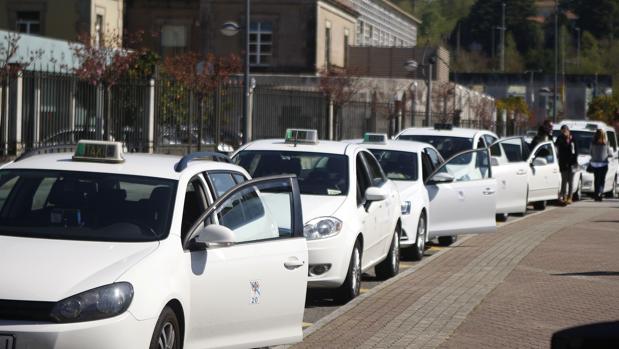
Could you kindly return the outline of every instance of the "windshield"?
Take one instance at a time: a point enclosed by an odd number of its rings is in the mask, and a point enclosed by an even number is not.
[[[455,137],[449,136],[425,135],[401,135],[397,139],[428,143],[432,145],[437,149],[444,159],[447,159],[460,152],[473,149],[473,142],[472,138]]]
[[[411,181],[416,181],[418,178],[418,170],[417,153],[387,150],[381,149],[369,149],[379,162],[387,177],[392,180]]]
[[[589,155],[590,153],[591,146],[593,139],[595,133],[588,131],[570,131],[574,139],[579,155]],[[560,134],[560,130],[554,130],[553,133],[553,137],[556,139]]]
[[[348,189],[348,158],[344,155],[303,152],[279,151],[243,151],[236,155],[234,161],[239,165],[245,168],[253,178],[282,174],[293,174],[297,176],[301,194],[337,196],[342,195],[347,195]]]
[[[1,170],[0,175],[0,235],[7,235],[40,238],[121,242],[141,242],[161,240],[167,236],[172,215],[176,181],[164,179],[112,174],[62,171],[32,170]]]

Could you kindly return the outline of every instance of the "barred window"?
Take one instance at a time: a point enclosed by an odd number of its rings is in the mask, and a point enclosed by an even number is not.
[[[40,12],[36,11],[17,11],[16,30],[19,32],[29,34],[41,34]]]
[[[250,64],[254,66],[267,66],[271,65],[272,61],[273,33],[273,26],[271,22],[252,22],[250,28],[250,41],[249,39],[250,47]]]

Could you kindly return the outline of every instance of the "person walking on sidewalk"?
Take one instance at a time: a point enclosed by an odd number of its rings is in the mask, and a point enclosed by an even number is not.
[[[577,150],[573,138],[567,125],[563,125],[561,128],[561,132],[555,143],[558,151],[558,160],[561,173],[561,189],[559,201],[562,205],[567,205],[572,203],[574,169],[577,165]]]
[[[605,130],[597,129],[592,141],[590,166],[594,175],[594,197],[595,201],[602,201],[602,197],[604,193],[605,179],[608,169],[608,159],[611,153],[610,152]]]

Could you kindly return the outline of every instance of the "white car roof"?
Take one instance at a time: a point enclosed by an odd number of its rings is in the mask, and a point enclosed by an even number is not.
[[[494,136],[498,138],[495,134],[489,131],[476,129],[454,127],[454,128],[450,130],[436,129],[431,127],[423,128],[414,127],[412,128],[408,128],[400,132],[396,137],[396,138],[402,135],[436,135],[453,137],[470,138],[474,138],[478,134],[489,134]]]
[[[2,167],[2,169],[35,169],[93,172],[98,173],[109,173],[162,178],[179,180],[184,172],[176,172],[174,168],[181,158],[180,156],[153,154],[147,154],[131,153],[123,154],[125,161],[121,163],[109,163],[78,161],[72,161],[73,153],[55,153],[49,154],[34,155],[15,162],[10,163]],[[239,166],[222,162],[209,161],[203,160],[198,160],[187,163],[187,170],[194,166],[200,166],[202,171],[217,170],[228,170],[245,173]]]
[[[363,139],[355,139],[351,140],[346,140],[345,142],[357,144],[365,148],[380,149],[399,151],[420,153],[426,148],[430,148],[435,149],[432,145],[426,143],[414,141],[400,140],[389,140],[385,143],[381,143],[363,142]]]
[[[340,154],[345,155],[347,151],[359,146],[358,145],[335,141],[330,141],[320,140],[315,144],[299,143],[295,144],[287,143],[282,139],[268,139],[262,140],[254,141],[241,148],[237,153],[241,151],[260,151],[275,150],[284,151],[307,152],[335,154]]]
[[[567,125],[571,130],[586,131],[594,132],[595,130],[592,129],[592,126],[609,131],[614,131],[614,128],[610,127],[605,123],[601,121],[579,120],[563,120],[558,124],[553,125],[553,130],[559,130],[563,125]]]

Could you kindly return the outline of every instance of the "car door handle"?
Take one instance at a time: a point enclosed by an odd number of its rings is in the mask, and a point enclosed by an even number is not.
[[[553,173],[555,173],[555,174],[559,172],[558,169],[553,169]]]
[[[527,171],[524,169],[519,169],[516,173],[516,175],[523,175],[527,174]]]
[[[482,195],[493,195],[495,192],[496,191],[490,188],[486,188],[482,193],[484,194]]]
[[[300,267],[304,265],[305,263],[304,261],[300,260],[296,257],[289,257],[284,263],[285,268],[289,270],[293,270]]]

